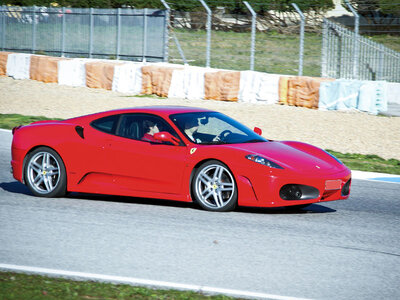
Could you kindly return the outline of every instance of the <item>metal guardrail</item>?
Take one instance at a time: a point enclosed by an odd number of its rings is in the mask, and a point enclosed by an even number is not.
[[[322,66],[322,77],[340,78],[366,80],[385,80],[391,82],[400,82],[400,53],[393,50],[358,34],[340,25],[325,19],[324,18],[323,29]]]

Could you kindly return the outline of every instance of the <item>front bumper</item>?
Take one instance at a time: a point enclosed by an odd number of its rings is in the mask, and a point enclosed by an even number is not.
[[[25,153],[23,150],[12,147],[12,153],[11,168],[13,176],[15,179],[21,182],[23,182],[23,165],[24,161]]]
[[[331,174],[300,174],[279,172],[281,174],[262,174],[250,176],[244,176],[247,180],[245,185],[242,180],[239,186],[239,205],[247,206],[270,207],[275,207],[299,205],[338,200],[344,200],[348,198],[350,193],[351,177],[351,171],[346,168],[341,171]],[[315,192],[309,194],[313,196],[303,197],[304,199],[297,199],[286,200],[282,198],[281,188],[288,185],[299,185],[312,188]],[[331,182],[338,182],[334,186],[330,185]],[[252,190],[253,195],[250,194]]]

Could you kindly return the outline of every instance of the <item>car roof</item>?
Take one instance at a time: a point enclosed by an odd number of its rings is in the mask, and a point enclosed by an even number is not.
[[[86,119],[88,118],[92,120],[116,114],[142,113],[154,114],[162,116],[166,118],[170,115],[178,113],[203,112],[212,112],[212,110],[207,109],[203,108],[182,106],[143,106],[141,107],[125,108],[106,111],[92,114],[78,117],[65,120],[65,122],[71,122],[75,121],[79,119]]]
[[[177,113],[181,113],[198,112],[210,111],[210,110],[202,108],[195,107],[179,106],[141,106],[143,107],[138,107],[122,109],[113,110],[114,113],[139,113],[137,112],[144,113],[154,113],[162,115],[169,115]]]

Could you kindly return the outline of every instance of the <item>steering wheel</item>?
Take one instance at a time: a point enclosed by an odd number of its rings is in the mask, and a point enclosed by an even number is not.
[[[226,138],[231,134],[232,134],[232,131],[230,130],[225,130],[221,132],[218,136],[218,137],[221,141],[225,141]]]

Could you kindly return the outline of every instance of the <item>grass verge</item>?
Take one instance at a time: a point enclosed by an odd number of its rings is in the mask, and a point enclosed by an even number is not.
[[[43,116],[28,116],[16,114],[0,114],[0,128],[7,129],[11,129],[16,126],[29,124],[33,122],[44,120],[59,120],[61,119],[51,118],[47,118]]]
[[[400,174],[400,161],[395,159],[390,159],[386,160],[376,155],[366,155],[350,153],[345,153],[345,154],[331,150],[326,150],[335,156],[339,159],[349,168],[353,170],[358,170],[363,171],[384,173],[393,174]]]
[[[334,155],[342,161],[348,167],[353,170],[357,170],[364,171],[385,173],[392,174],[400,174],[400,161],[395,159],[390,159],[386,160],[376,155],[369,155],[342,153],[331,150],[326,150]],[[32,116],[27,116],[15,114],[0,114],[0,128],[11,129],[16,126],[21,125],[25,125],[35,121],[44,120],[48,120],[50,119],[45,117],[39,116],[40,117]]]
[[[11,272],[0,272],[0,298],[5,300],[22,299],[34,299],[38,300],[43,299],[125,299],[176,299],[180,300],[189,299],[196,299],[200,300],[205,299],[221,300],[236,299],[231,297],[221,295],[211,296],[207,296],[196,292],[172,290],[159,290],[122,284],[116,284],[87,281],[77,281],[61,278],[55,278],[38,275],[33,275]]]

